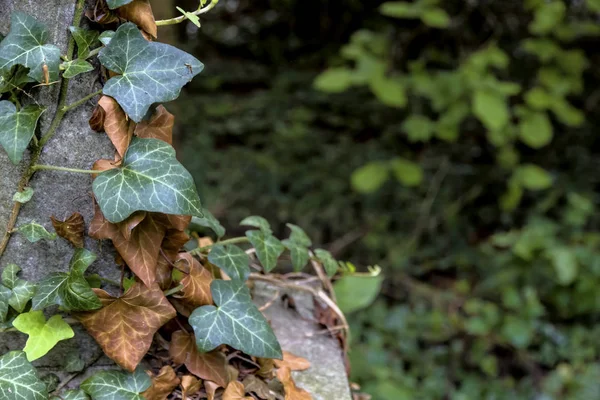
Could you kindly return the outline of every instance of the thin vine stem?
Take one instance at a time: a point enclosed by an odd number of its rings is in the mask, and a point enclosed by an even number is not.
[[[249,242],[249,239],[246,237],[236,237],[234,238],[233,238],[221,241],[205,246],[197,248],[191,251],[190,250],[190,254],[195,255],[200,255],[200,254],[209,250],[215,245],[220,244],[218,245],[223,245]]]
[[[67,112],[76,108],[86,103],[86,102],[103,93],[102,89],[90,94],[79,100],[71,104],[67,105],[62,108],[62,111],[66,113]]]
[[[95,170],[78,169],[74,168],[62,167],[50,165],[36,164],[31,167],[32,171],[45,170],[50,170],[68,172],[74,173],[89,174],[97,174],[100,172]]]
[[[184,289],[184,285],[182,284],[179,285],[173,288],[163,292],[165,297],[167,297],[177,293]]]
[[[159,26],[175,25],[188,20],[187,16],[181,14],[181,16],[169,19],[156,21],[156,25]],[[211,2],[204,8],[201,1],[199,5],[198,9],[191,13],[197,16],[205,13],[209,11],[214,8],[217,4],[219,0],[211,0]]]

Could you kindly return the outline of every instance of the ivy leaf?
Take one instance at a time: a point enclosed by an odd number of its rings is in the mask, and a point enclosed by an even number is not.
[[[150,377],[139,367],[133,374],[124,373],[116,370],[102,371],[85,380],[80,387],[95,400],[147,400],[140,394],[151,386],[152,382]]]
[[[473,100],[473,112],[477,118],[481,121],[486,128],[492,131],[498,131],[505,127],[509,120],[510,116],[509,111],[505,97],[497,93],[486,90],[479,90],[474,93]]]
[[[282,358],[281,348],[270,326],[262,314],[252,302],[249,290],[243,282],[216,280],[211,283],[211,290],[216,306],[205,306],[197,308],[190,316],[189,321],[194,330],[198,349],[202,352],[208,352],[223,344],[227,344],[250,355],[268,358]]]
[[[221,386],[226,387],[231,378],[228,371],[228,363],[224,354],[217,350],[206,353],[200,353],[196,345],[194,336],[182,331],[177,331],[173,333],[169,349],[169,353],[174,362],[180,364],[185,364],[188,370],[193,374],[203,379],[215,382]]]
[[[290,239],[286,239],[281,242],[290,252],[293,268],[295,272],[301,271],[306,265],[310,257],[308,248],[301,244],[297,242]]]
[[[290,368],[285,366],[277,369],[277,377],[284,387],[285,393],[285,398],[288,400],[312,400],[312,396],[306,391],[302,389],[297,387],[292,377]]]
[[[7,153],[9,158],[13,164],[17,164],[22,160],[24,152],[35,133],[38,120],[44,109],[39,107],[30,105],[22,108],[18,112],[15,105],[9,101],[0,101],[0,143]]]
[[[139,138],[158,139],[172,145],[172,139],[175,117],[164,106],[159,105],[149,120],[140,122],[135,128],[135,133]]]
[[[210,284],[213,280],[212,273],[201,265],[200,262],[188,253],[183,253],[179,255],[179,261],[184,260],[189,266],[189,273],[180,281],[183,286],[182,292],[183,296],[180,298],[187,303],[195,307],[205,305],[212,304],[212,297],[210,289]]]
[[[335,282],[334,289],[340,309],[346,313],[350,313],[364,308],[370,305],[379,294],[384,277],[380,275],[376,276],[356,276],[348,275]]]
[[[291,231],[289,238],[290,240],[295,242],[301,245],[308,247],[312,245],[312,241],[308,236],[303,229],[296,225],[289,223],[285,224]]]
[[[104,66],[110,70],[119,74],[108,81],[103,90],[104,94],[114,97],[133,121],[140,122],[146,114],[153,103],[166,102],[176,99],[179,95],[181,88],[203,69],[203,64],[194,57],[172,46],[160,43],[148,42],[133,23],[127,23],[120,26],[111,41],[99,54],[99,59]]]
[[[134,23],[148,34],[154,38],[157,38],[157,27],[153,12],[152,11],[152,7],[149,0],[133,0],[132,2],[117,9],[116,13],[120,18]]]
[[[12,293],[12,291],[8,288],[2,285],[0,285],[0,322],[5,322],[8,314],[9,309],[9,305],[8,302]]]
[[[203,216],[199,197],[191,174],[175,159],[175,150],[165,142],[155,139],[144,139],[134,138],[123,160],[122,166],[102,173],[94,180],[93,190],[102,212],[108,221],[115,223],[123,221],[134,212],[139,210],[159,212],[171,214]]]
[[[80,356],[78,350],[74,349],[74,350],[68,353],[66,359],[64,366],[64,370],[71,373],[80,372],[85,369],[85,364],[84,360]]]
[[[8,301],[11,307],[18,312],[21,313],[25,310],[28,302],[32,299],[35,294],[36,290],[36,285],[21,279],[19,279],[16,284],[12,290],[12,294]]]
[[[29,242],[34,243],[38,241],[43,239],[48,240],[55,240],[57,236],[56,233],[51,233],[46,230],[42,225],[38,224],[34,221],[20,226],[16,230],[25,236]]]
[[[249,264],[250,260],[247,254],[240,248],[234,245],[221,245],[217,243],[212,247],[208,256],[208,261],[224,271],[232,280],[246,281],[250,273],[250,269]]]
[[[20,12],[14,12],[11,17],[11,28],[9,33],[5,39],[0,43],[0,69],[4,70],[15,65],[22,65],[30,70],[28,76],[41,83],[45,81],[43,69],[44,64],[48,67],[49,78],[50,82],[58,80],[58,75],[60,59],[60,49],[54,45],[46,44],[49,38],[49,32],[46,27],[27,14]]]
[[[176,316],[176,312],[167,299],[157,284],[147,288],[141,283],[136,282],[121,298],[114,298],[101,289],[93,290],[99,297],[104,307],[97,311],[77,314],[77,317],[88,331],[96,340],[107,355],[122,367],[130,371],[134,370],[149,349],[154,335],[160,327]],[[94,394],[86,390],[86,392],[94,396]]]
[[[190,229],[195,230],[201,230],[197,227],[207,227],[211,229],[216,233],[218,238],[224,237],[226,231],[224,227],[220,223],[208,210],[204,209],[202,211],[204,215],[202,218],[198,217],[193,217],[191,223]]]
[[[13,351],[0,356],[0,393],[2,398],[7,399],[32,400],[46,400],[48,397],[46,386],[40,379],[36,370],[27,359],[26,354],[21,351]]]
[[[78,27],[70,26],[69,29],[77,45],[78,55],[78,59],[85,60],[88,56],[92,47],[94,47],[99,41],[99,32]]]
[[[199,28],[201,27],[200,21],[198,16],[193,13],[189,12],[187,12],[181,8],[180,7],[176,7],[177,10],[183,15],[191,22]]]
[[[111,9],[115,9],[123,6],[132,2],[134,0],[106,0],[106,2],[109,8]]]
[[[61,394],[60,397],[56,396],[51,397],[50,400],[89,400],[89,398],[87,394],[81,389],[76,389],[78,390],[69,390]]]
[[[233,381],[228,384],[224,392],[222,399],[225,400],[251,400],[255,398],[250,396],[245,397],[245,389],[243,383],[238,381]]]
[[[108,30],[109,31],[105,31],[100,34],[99,39],[102,44],[106,46],[109,44],[113,37],[114,37],[115,33],[114,31]]]
[[[38,283],[38,288],[36,294],[32,300],[32,310],[41,310],[49,306],[60,303],[59,288],[69,279],[69,275],[65,273],[57,273],[59,274],[54,274],[43,280]]]
[[[328,276],[331,277],[337,272],[338,268],[338,263],[329,251],[322,249],[317,249],[314,251],[316,256],[322,264]]]
[[[71,326],[64,321],[60,315],[54,315],[47,322],[42,311],[32,311],[27,313],[21,314],[13,321],[13,326],[19,331],[28,335],[29,337],[24,348],[28,361],[33,361],[40,358],[48,353],[59,341],[69,339],[75,336]]]
[[[177,376],[173,368],[167,365],[162,367],[158,375],[152,378],[152,383],[151,387],[142,393],[143,397],[148,400],[166,400],[176,387],[180,384],[181,380]]]
[[[0,94],[12,91],[16,88],[21,88],[28,83],[34,80],[28,76],[29,69],[19,65],[10,68],[4,69],[0,69]]]
[[[77,59],[77,60],[68,61],[61,64],[61,69],[64,70],[63,77],[69,79],[81,74],[92,71],[94,68],[90,63],[84,60]]]
[[[251,226],[258,228],[263,232],[266,234],[271,234],[272,232],[269,222],[264,218],[259,216],[251,216],[244,218],[240,223],[240,225]]]
[[[59,236],[67,240],[77,248],[83,248],[84,244],[84,238],[85,224],[83,216],[79,212],[74,213],[64,221],[62,221],[51,215],[51,221],[56,232]]]
[[[2,272],[2,284],[10,289],[12,289],[16,286],[19,279],[17,275],[22,270],[19,266],[15,264],[8,264]]]
[[[528,112],[520,119],[519,127],[520,139],[527,145],[532,148],[537,149],[545,146],[551,142],[553,135],[553,129],[549,119],[545,112]]]
[[[121,158],[124,157],[129,146],[135,129],[135,125],[132,121],[128,119],[125,113],[116,101],[112,97],[106,96],[102,96],[98,102],[98,106],[103,110],[103,128],[113,144]]]
[[[26,187],[23,191],[19,192],[16,192],[13,197],[13,201],[16,202],[20,202],[18,203],[24,204],[30,201],[33,196],[34,192],[34,190],[30,187]]]
[[[246,232],[246,236],[248,237],[253,247],[255,247],[257,256],[263,267],[266,272],[269,272],[276,267],[278,258],[283,252],[285,248],[279,240],[273,236],[262,231],[251,230]]]

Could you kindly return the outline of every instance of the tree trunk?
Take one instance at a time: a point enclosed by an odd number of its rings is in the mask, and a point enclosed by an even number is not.
[[[21,207],[16,223],[16,227],[34,220],[52,231],[51,215],[63,220],[75,212],[81,213],[88,224],[92,216],[91,175],[64,173],[53,171],[39,171],[33,176],[28,186],[35,190],[32,200]],[[103,158],[112,158],[114,151],[106,135],[93,132],[87,124],[95,103],[93,99],[67,113],[53,136],[44,147],[39,160],[39,164],[49,164],[89,170],[96,159]],[[13,262],[22,268],[21,277],[31,281],[38,281],[51,273],[67,271],[69,262],[75,248],[61,237],[55,240],[30,243],[20,234],[15,233],[10,236],[6,250],[0,257],[0,268]],[[65,55],[69,38],[68,26],[72,25],[76,0],[48,0],[44,1],[24,0],[0,0],[0,31],[6,36],[10,27],[10,16],[15,11],[25,12],[45,24],[50,33],[50,43],[57,45]],[[22,175],[28,168],[32,153],[28,150],[18,167],[11,164],[4,150],[0,148],[0,241],[4,237],[14,212],[13,195],[17,191]],[[75,350],[88,362],[102,354],[94,341],[77,326],[75,339],[61,342],[51,353],[36,362],[45,367],[61,366],[64,362],[66,351]],[[38,134],[46,132],[55,116],[61,83],[28,89],[29,95],[22,95],[23,103],[36,102],[47,108],[40,119]],[[112,246],[86,238],[85,247],[98,255],[98,259],[88,270],[92,273],[99,273],[104,277],[118,279],[120,273],[115,264]],[[81,75],[68,82],[67,105],[100,89],[97,71]],[[0,334],[0,355],[10,350],[23,348],[25,336],[20,334]]]

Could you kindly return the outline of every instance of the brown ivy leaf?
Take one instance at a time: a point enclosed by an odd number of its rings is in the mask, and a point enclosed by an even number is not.
[[[185,375],[181,378],[182,398],[186,399],[190,396],[195,394],[199,391],[202,386],[202,381],[191,375]]]
[[[189,240],[189,236],[184,232],[174,229],[169,229],[161,245],[162,252],[160,252],[156,270],[156,279],[160,286],[165,290],[171,286],[172,280],[172,265],[176,260],[180,250]]]
[[[114,160],[114,161],[106,159],[101,159],[96,161],[93,165],[92,170],[100,172],[103,172],[112,169],[116,168],[119,166],[120,162],[119,160]],[[94,178],[98,175],[93,174],[93,178]]]
[[[143,397],[147,400],[166,400],[167,398],[180,383],[180,380],[171,366],[164,366],[162,368],[157,376],[152,378],[152,386],[142,393]]]
[[[291,371],[288,367],[284,367],[277,369],[277,378],[281,381],[284,386],[285,392],[285,400],[312,400],[312,397],[309,393],[302,389],[297,387],[291,375]]]
[[[189,273],[181,280],[183,296],[180,299],[196,307],[213,304],[212,296],[210,288],[210,285],[213,279],[212,274],[205,268],[189,253],[180,253],[177,262],[186,262],[189,267]]]
[[[227,360],[224,354],[217,350],[207,353],[200,353],[197,349],[194,336],[183,331],[173,332],[169,353],[174,362],[180,364],[185,364],[189,371],[200,378],[212,381],[225,388],[230,380],[229,373],[227,369]]]
[[[76,212],[64,221],[60,220],[51,215],[51,220],[56,233],[70,242],[77,248],[84,248],[84,235],[85,225],[83,216],[80,213]]]
[[[311,365],[309,361],[303,358],[286,351],[283,351],[283,360],[273,360],[276,367],[280,368],[284,366],[290,368],[291,371],[303,371],[308,369]]]
[[[253,400],[253,397],[248,396],[247,398],[245,395],[245,389],[243,383],[236,381],[234,381],[229,383],[223,395],[223,400]]]
[[[157,36],[157,27],[149,0],[134,0],[134,1],[116,9],[117,16],[134,23],[140,27],[144,31],[149,34],[155,39]]]
[[[153,138],[161,140],[170,144],[172,144],[172,138],[174,122],[175,118],[164,106],[160,105],[156,109],[149,121],[142,121],[136,126],[135,133],[139,138]]]
[[[106,96],[102,96],[97,104],[105,111],[104,126],[104,130],[109,137],[121,158],[124,157],[126,151],[129,146],[135,127],[135,123],[131,120],[129,120],[126,114],[119,105],[112,97]]]
[[[253,393],[262,399],[269,400],[275,400],[275,395],[271,391],[266,383],[254,375],[248,375],[243,379],[243,384],[247,393]]]
[[[214,400],[215,398],[216,393],[220,386],[216,383],[211,381],[205,381],[204,384],[207,395],[207,399],[210,400]]]
[[[137,281],[121,298],[114,298],[102,289],[94,289],[104,306],[101,310],[77,314],[76,316],[104,350],[104,353],[122,367],[133,372],[150,347],[154,335],[160,327],[176,316],[176,312],[162,292],[158,285],[147,287]]]
[[[275,375],[275,366],[274,361],[273,359],[263,358],[258,358],[257,361],[260,366],[260,368],[256,373],[259,377],[267,379],[272,379]]]
[[[93,111],[92,115],[89,121],[90,128],[97,132],[103,132],[104,130],[104,123],[106,112],[105,114],[104,108],[97,104]]]
[[[119,22],[119,17],[109,9],[105,1],[96,1],[95,7],[87,9],[85,13],[86,17],[95,22],[102,24],[110,24],[114,23]]]
[[[146,218],[146,211],[140,211],[134,213],[123,222],[118,224],[119,231],[125,240],[131,240],[132,231]]]
[[[180,231],[184,231],[190,223],[192,218],[191,216],[187,216],[168,214],[156,214],[156,218],[159,223],[163,225],[168,229],[172,229]]]

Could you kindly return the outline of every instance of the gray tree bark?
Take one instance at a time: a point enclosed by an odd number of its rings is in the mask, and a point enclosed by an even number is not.
[[[28,186],[35,190],[32,200],[21,207],[16,226],[35,220],[51,231],[51,215],[63,219],[75,212],[80,212],[88,224],[92,216],[91,179],[89,175],[65,173],[54,171],[38,171],[32,178]],[[39,163],[86,169],[90,169],[96,159],[113,157],[114,150],[106,135],[93,132],[89,127],[88,121],[94,106],[94,99],[75,110],[68,112],[54,135],[43,148]],[[21,278],[37,282],[51,273],[66,271],[74,249],[66,240],[59,238],[53,241],[42,241],[32,244],[21,235],[15,232],[10,238],[5,252],[0,258],[0,269],[13,262],[22,268]],[[11,14],[15,11],[21,11],[29,14],[47,26],[50,32],[51,42],[60,48],[65,55],[70,34],[68,28],[72,24],[76,0],[0,0],[0,30],[5,36],[9,31]],[[0,241],[4,236],[13,214],[13,196],[30,162],[32,153],[29,149],[19,166],[12,165],[3,149],[0,148]],[[62,342],[48,355],[37,361],[37,365],[50,368],[63,366],[66,352],[77,350],[88,363],[102,354],[94,341],[80,327],[76,327],[76,339]],[[36,102],[47,108],[40,120],[38,134],[46,132],[55,116],[59,96],[60,84],[29,89],[29,93]],[[87,238],[85,247],[98,255],[98,259],[89,269],[89,273],[99,273],[104,277],[118,279],[119,272],[115,264],[112,246]],[[100,89],[97,71],[81,75],[69,82],[67,105]],[[15,333],[0,334],[0,355],[10,350],[22,349],[26,336]],[[24,103],[33,102],[28,96],[22,96]]]

